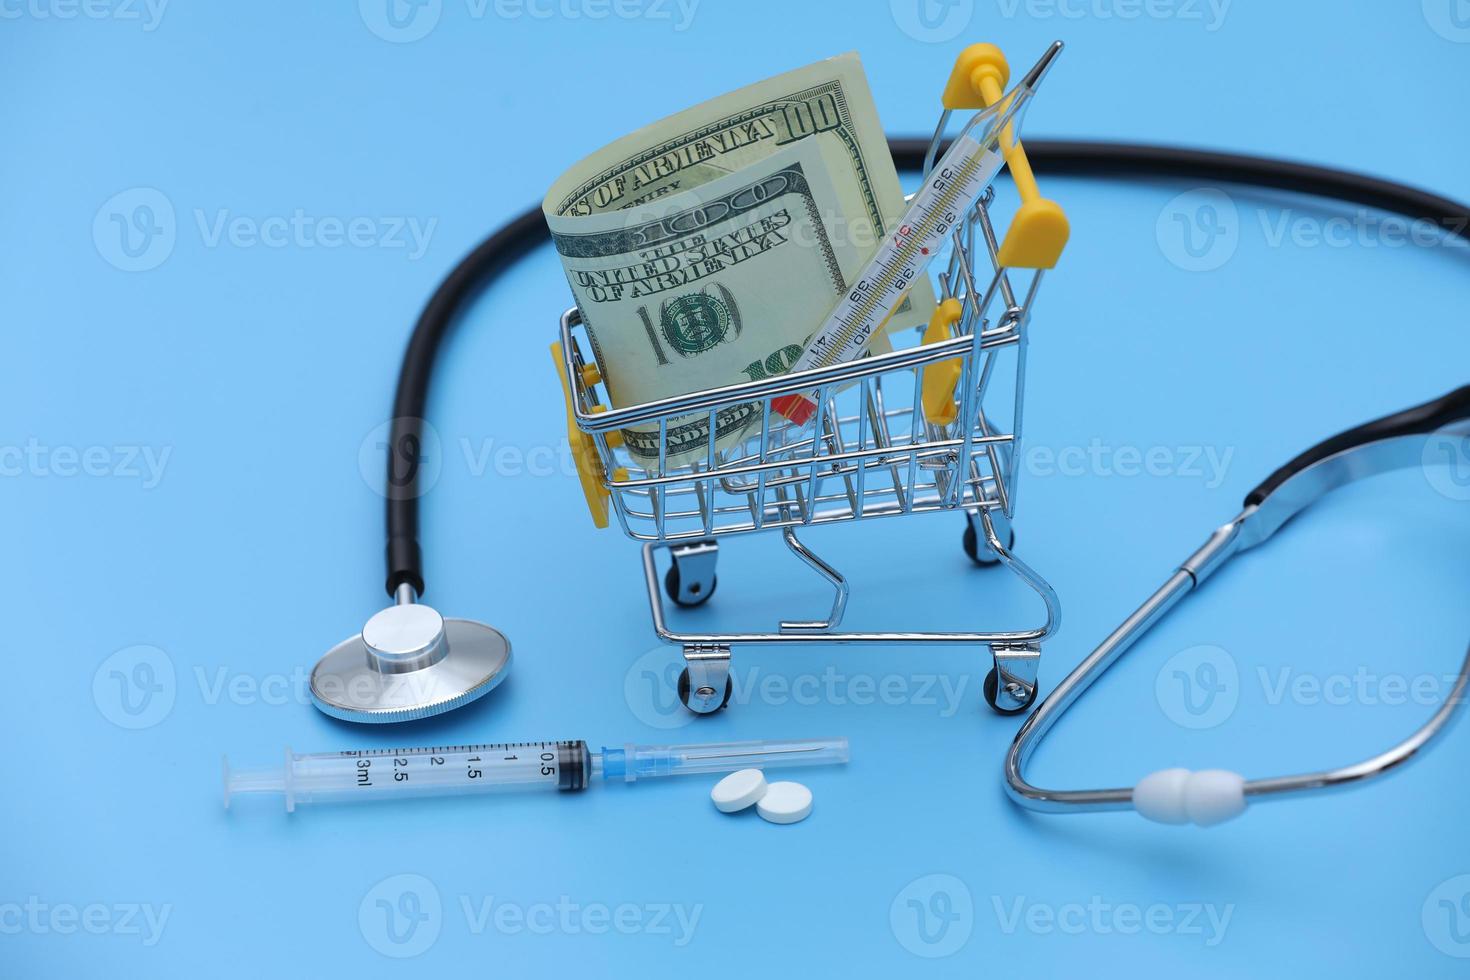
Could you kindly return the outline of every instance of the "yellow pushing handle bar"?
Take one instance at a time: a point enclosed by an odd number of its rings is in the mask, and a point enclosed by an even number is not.
[[[1005,125],[999,141],[1022,202],[998,251],[998,261],[1004,267],[1039,269],[1055,267],[1069,237],[1069,221],[1058,203],[1042,197],[1024,148],[1014,134],[1013,124]],[[942,95],[945,110],[989,108],[1004,100],[1010,71],[1003,53],[995,45],[981,43],[967,47],[960,54]],[[961,359],[955,358],[927,366],[922,389],[922,408],[928,423],[949,426],[958,416],[955,392],[962,370]],[[950,339],[963,311],[959,300],[950,297],[938,305],[921,341],[928,345]]]
[[[1063,209],[1055,202],[1042,197],[1022,143],[1014,135],[1013,124],[1006,124],[1000,136],[1001,149],[1022,200],[999,250],[1000,265],[1015,268],[1043,269],[1055,267],[1069,237],[1069,224]],[[988,108],[1002,101],[1010,73],[1008,63],[996,45],[982,43],[969,46],[960,53],[943,93],[943,105],[946,110]]]
[[[577,426],[574,411],[575,400],[565,372],[562,345],[557,341],[551,345],[551,353],[562,388],[566,404],[568,438],[579,479],[594,525],[598,528],[606,528],[609,523],[609,491],[604,481],[605,471],[592,438]],[[600,379],[595,365],[588,364],[582,367],[582,379],[585,384],[595,384]]]
[[[955,391],[962,372],[961,358],[954,358],[928,365],[925,370],[922,392],[922,406],[926,421],[936,425],[947,425],[955,421],[958,415]],[[962,318],[962,305],[958,299],[951,297],[938,304],[922,337],[922,344],[927,345],[951,339],[954,325]]]

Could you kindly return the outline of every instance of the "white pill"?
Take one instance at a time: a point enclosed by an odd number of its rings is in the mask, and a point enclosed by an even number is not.
[[[781,824],[788,824],[798,822],[804,819],[810,814],[812,807],[812,793],[807,787],[799,783],[787,781],[769,783],[765,794],[757,804],[757,811],[761,817],[770,822]]]
[[[731,773],[720,780],[711,791],[711,797],[715,805],[720,811],[728,813],[737,812],[757,803],[767,794],[768,786],[761,770],[750,768]]]

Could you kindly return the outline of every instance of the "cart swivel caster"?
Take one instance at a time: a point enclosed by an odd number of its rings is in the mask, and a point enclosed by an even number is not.
[[[1005,705],[998,703],[999,687],[996,668],[992,668],[985,678],[983,690],[987,702],[996,713],[1007,716],[1019,714],[1028,710],[1036,701],[1038,694],[1038,687],[1033,684],[1023,700],[1018,699],[1013,696],[1009,696]]]
[[[968,557],[979,566],[990,566],[999,562],[1000,558],[983,539],[977,528],[979,517],[966,513],[966,526],[963,536],[963,548]],[[1007,519],[998,512],[994,512],[991,519],[1008,552],[1014,548],[1015,532]]]
[[[670,550],[672,563],[664,578],[665,590],[670,599],[678,605],[686,607],[698,606],[709,600],[717,586],[716,566],[718,555],[718,544],[713,538],[690,543],[671,545]]]
[[[695,698],[689,670],[686,666],[681,673],[678,682],[678,695],[681,702],[692,711],[699,714],[709,714],[727,707],[733,692],[732,678],[726,675],[723,696],[717,706],[713,705],[714,689],[701,687],[700,692],[707,692],[704,697]]]
[[[985,699],[993,710],[1002,715],[1015,715],[1027,711],[1036,701],[1039,689],[1037,678],[1040,655],[1040,644],[1034,643],[994,644],[991,648],[994,664],[984,680],[983,691]]]
[[[729,670],[731,655],[730,646],[722,644],[686,644],[683,649],[685,665],[678,682],[678,697],[684,705],[696,714],[711,714],[724,708],[731,700],[733,684]]]

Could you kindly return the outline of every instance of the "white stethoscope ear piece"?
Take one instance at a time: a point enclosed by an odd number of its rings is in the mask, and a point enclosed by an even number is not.
[[[471,702],[492,690],[503,680],[512,655],[509,641],[499,631],[476,621],[444,618],[434,608],[417,602],[412,586],[405,584],[397,588],[397,603],[373,614],[360,633],[334,646],[316,664],[310,678],[311,697],[318,708],[330,716],[351,722],[384,723],[407,721],[436,715]]]

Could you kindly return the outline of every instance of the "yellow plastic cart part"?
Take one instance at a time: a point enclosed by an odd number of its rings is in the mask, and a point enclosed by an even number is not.
[[[624,439],[621,431],[613,431],[605,432],[604,437],[606,443],[610,449],[615,449],[624,445]],[[608,411],[607,406],[603,405],[594,405],[591,410],[595,415]]]
[[[609,502],[610,492],[605,484],[603,466],[592,438],[576,425],[573,396],[565,370],[562,346],[558,341],[550,345],[556,372],[561,384],[566,404],[568,438],[578,475],[594,525],[598,528],[606,528],[609,523]]]
[[[1013,268],[1047,269],[1055,266],[1069,238],[1069,222],[1061,206],[1054,201],[1042,197],[1021,141],[1015,138],[1013,124],[1007,124],[1000,136],[1001,149],[1022,200],[999,250],[1000,265]],[[985,43],[968,46],[960,54],[943,93],[943,105],[946,110],[987,108],[1002,101],[1009,76],[1008,62],[997,46]]]
[[[922,404],[925,417],[929,423],[942,426],[952,423],[958,415],[955,390],[962,372],[962,362],[959,357],[928,365],[925,369],[922,390]],[[922,338],[922,342],[925,346],[952,338],[952,326],[961,319],[962,306],[959,300],[952,297],[942,301],[936,308]]]

